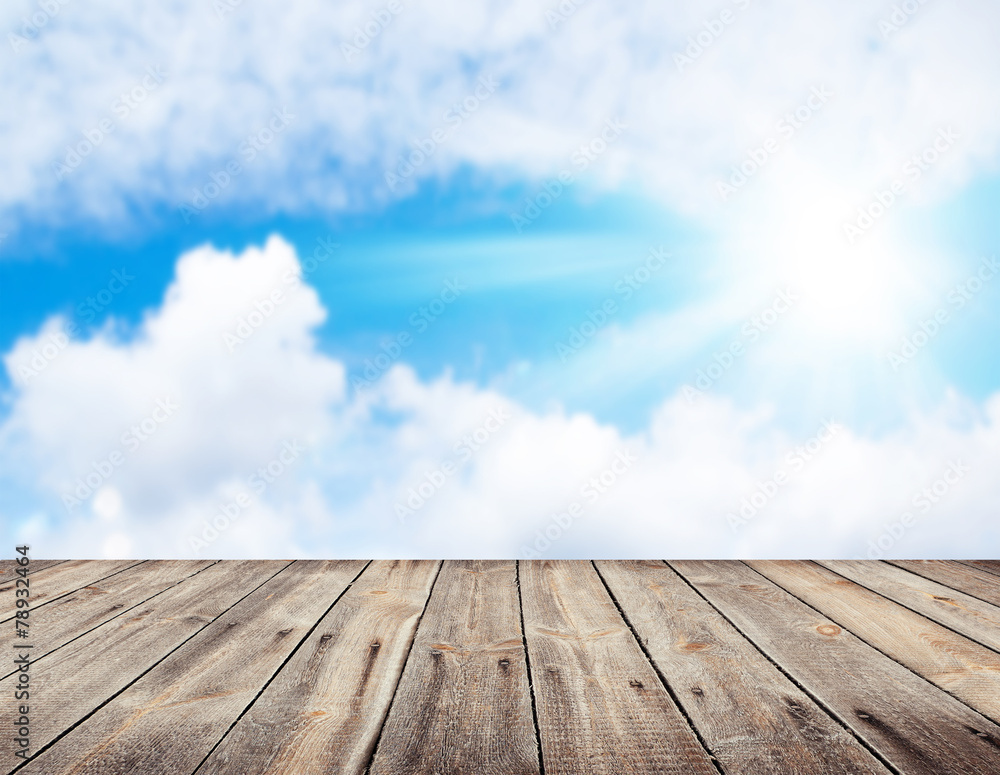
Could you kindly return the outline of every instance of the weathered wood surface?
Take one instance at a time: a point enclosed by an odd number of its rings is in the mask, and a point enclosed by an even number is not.
[[[547,775],[590,773],[610,774],[633,773],[717,773],[715,766],[657,676],[607,592],[594,567],[587,561],[521,561],[520,580],[524,623],[537,710],[541,746]]]
[[[728,775],[786,775],[790,773],[815,773],[853,775],[890,772],[853,737],[763,656],[750,642],[662,561],[596,561],[596,565],[624,613],[710,750]]]
[[[17,577],[15,572],[19,567],[23,567],[16,560],[0,560],[0,592],[5,592],[8,588],[7,583]],[[32,558],[28,566],[28,575],[64,562],[66,560],[36,560]]]
[[[878,594],[815,563],[794,561],[748,561],[751,567],[877,649],[995,721],[1000,721],[1000,654],[967,639],[921,615],[907,609]]]
[[[824,707],[885,760],[907,775],[956,775],[1000,771],[1000,727],[878,651],[741,562],[731,561],[670,561],[670,565],[695,586],[723,615]]]
[[[992,573],[996,575],[1000,575],[1000,560],[968,560],[963,562],[973,567],[976,567]]]
[[[458,773],[532,775],[540,772],[517,595],[517,569],[514,561],[446,561],[442,569],[421,622],[371,766],[371,775],[449,775]]]
[[[236,561],[214,565],[122,616],[93,629],[63,648],[43,657],[31,666],[32,696],[58,699],[38,700],[32,717],[31,738],[33,751],[38,751],[133,681],[287,565],[285,561]],[[15,675],[0,681],[0,697],[12,704]],[[0,753],[0,767],[16,764],[11,748],[5,745]],[[14,709],[4,704],[4,710],[10,713]]]
[[[18,640],[8,619],[0,645],[11,657],[0,681],[0,718],[14,720],[15,647],[33,645],[30,762],[15,759],[12,734],[0,744],[0,772],[54,775],[178,775],[352,773],[356,775],[670,773],[749,775],[780,773],[933,774],[1000,773],[1000,726],[988,717],[1000,706],[1000,607],[995,604],[1000,577],[986,561],[673,562],[653,561],[219,561],[64,561],[31,574],[47,597],[32,612],[31,639]]]
[[[198,770],[198,775],[216,775],[245,772],[296,775],[300,773],[364,773],[382,725],[440,564],[432,561],[374,561],[319,624],[280,673]]]
[[[37,609],[62,596],[138,564],[137,560],[123,561],[114,560],[100,561],[76,560],[61,563],[28,574],[31,609]],[[6,621],[14,617],[17,609],[13,592],[15,581],[13,576],[0,586],[0,622]]]
[[[151,561],[137,565],[54,600],[38,613],[30,618],[30,638],[26,641],[33,644],[33,659],[38,660],[102,624],[126,613],[130,610],[211,565],[213,561]],[[15,635],[14,627],[0,627],[0,653],[8,653],[23,640]],[[0,665],[0,678],[13,673],[12,666]]]
[[[103,773],[193,772],[240,715],[247,708],[318,621],[366,564],[362,561],[299,561],[272,576],[129,687],[23,768],[24,775],[79,775]],[[239,772],[254,772],[253,766],[244,766]]]
[[[1000,608],[941,584],[926,579],[890,565],[858,561],[825,561],[820,564],[885,597],[909,608],[969,638],[1000,653]]]
[[[994,605],[1000,606],[1000,578],[987,571],[955,561],[923,560],[913,560],[909,561],[888,561],[893,565],[945,585]]]

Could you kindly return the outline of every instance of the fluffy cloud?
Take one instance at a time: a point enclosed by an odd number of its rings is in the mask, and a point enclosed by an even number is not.
[[[226,556],[523,556],[526,549],[548,556],[848,556],[877,550],[898,556],[972,555],[999,541],[992,509],[1000,496],[1000,394],[979,407],[953,394],[934,414],[915,414],[889,436],[872,437],[817,416],[814,431],[799,437],[784,431],[767,405],[751,412],[710,394],[690,402],[680,394],[666,399],[642,431],[629,435],[584,413],[531,412],[496,390],[457,382],[447,373],[425,382],[399,362],[366,390],[350,390],[343,365],[318,350],[311,332],[326,314],[290,245],[276,237],[238,256],[204,247],[181,256],[163,302],[132,332],[109,326],[86,341],[72,340],[44,355],[63,322],[53,318],[35,335],[23,338],[3,358],[13,384],[0,434],[0,462],[8,477],[7,540],[31,539],[46,556]]]
[[[290,246],[274,238],[262,249],[249,249],[239,258],[207,248],[188,253],[177,264],[176,276],[159,308],[125,339],[109,325],[90,341],[65,341],[60,319],[51,319],[37,337],[21,339],[4,359],[17,397],[2,430],[12,470],[22,470],[43,489],[58,493],[72,516],[88,511],[89,492],[106,484],[120,494],[125,512],[138,512],[154,524],[162,524],[197,499],[215,495],[220,485],[272,460],[284,442],[295,439],[310,449],[327,433],[328,413],[345,399],[344,367],[314,354],[310,330],[326,317],[314,290],[303,282],[300,265]],[[88,475],[98,486],[87,486]]]
[[[398,14],[369,3],[259,5],[228,2],[185,2],[93,12],[66,2],[52,18],[27,0],[0,9],[0,32],[8,33],[0,98],[12,117],[0,126],[0,209],[41,219],[118,218],[133,206],[176,208],[212,186],[212,176],[234,158],[244,165],[219,196],[230,203],[251,202],[263,210],[297,212],[364,206],[404,192],[417,180],[447,174],[467,164],[500,180],[541,179],[569,166],[574,151],[616,116],[629,128],[591,167],[600,186],[635,178],[675,209],[710,216],[719,206],[716,183],[775,132],[776,121],[802,104],[815,86],[831,90],[832,98],[760,174],[793,186],[843,190],[843,212],[852,212],[946,125],[960,132],[961,142],[933,174],[942,185],[927,188],[918,196],[936,196],[996,163],[1000,95],[991,81],[1000,63],[993,36],[1000,8],[984,0],[917,4],[895,32],[884,28],[894,6],[856,2],[820,7],[784,0],[684,4],[569,2],[540,5],[533,2],[397,4]],[[448,136],[394,193],[383,177],[439,129]],[[70,173],[57,175],[53,168],[90,134],[100,142]],[[476,107],[475,88],[482,76],[495,79],[498,89]],[[273,112],[285,108],[294,118],[280,133],[267,133]],[[37,30],[29,21],[47,17]]]

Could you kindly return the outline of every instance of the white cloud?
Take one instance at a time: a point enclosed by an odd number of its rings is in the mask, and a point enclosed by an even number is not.
[[[109,328],[87,341],[71,341],[38,375],[20,377],[18,368],[60,323],[52,319],[36,336],[23,338],[3,359],[13,383],[0,436],[0,463],[19,499],[6,519],[10,539],[31,539],[41,555],[190,557],[192,536],[208,540],[201,556],[513,556],[547,529],[557,535],[547,556],[836,556],[863,553],[869,540],[892,539],[886,550],[901,556],[986,554],[1000,543],[993,510],[1000,497],[1000,394],[979,406],[953,395],[934,413],[916,414],[889,436],[873,437],[845,427],[823,443],[809,440],[826,418],[815,417],[815,431],[798,438],[781,429],[768,405],[750,412],[711,394],[691,403],[679,394],[662,401],[647,427],[631,436],[584,413],[530,412],[498,391],[456,382],[448,373],[424,382],[406,365],[398,364],[366,391],[349,395],[343,365],[318,351],[310,332],[326,314],[309,284],[290,285],[299,264],[290,246],[276,237],[237,256],[204,247],[181,256],[165,299],[126,340]],[[223,337],[277,288],[284,294],[272,313],[232,354]],[[789,478],[747,524],[734,531],[725,519],[781,469]],[[96,492],[69,510],[60,499],[93,473]],[[401,519],[396,510],[425,482],[426,503]],[[946,472],[954,460],[969,468],[944,488]],[[98,469],[116,451],[122,459],[105,478]],[[582,489],[604,471],[605,480],[589,497]],[[926,487],[935,501],[925,511],[919,498]],[[913,524],[893,527],[909,510]],[[577,503],[577,519],[561,518]],[[169,413],[158,400],[177,404]]]
[[[936,197],[996,163],[1000,95],[992,83],[1000,61],[993,37],[1000,8],[984,0],[926,4],[888,39],[878,28],[894,6],[856,2],[820,7],[784,0],[673,5],[587,3],[552,31],[545,19],[546,6],[525,1],[472,7],[456,2],[409,4],[349,62],[341,49],[381,6],[365,3],[260,5],[245,2],[220,19],[208,2],[195,1],[98,11],[70,2],[32,39],[0,49],[5,71],[0,97],[11,117],[0,126],[0,209],[56,219],[85,216],[116,220],[133,204],[179,206],[235,156],[248,135],[262,129],[274,109],[288,106],[296,121],[261,152],[223,194],[230,202],[249,201],[266,210],[302,211],[369,204],[385,194],[382,173],[436,128],[452,129],[445,112],[472,92],[481,74],[499,80],[501,89],[459,125],[416,176],[444,175],[465,163],[512,180],[552,174],[611,117],[623,117],[630,129],[592,168],[606,184],[632,176],[675,209],[709,215],[719,209],[714,183],[774,130],[775,121],[805,100],[812,86],[827,85],[836,96],[762,175],[824,188],[836,185],[861,200],[947,124],[961,131],[961,145],[932,173],[936,182],[915,197]],[[57,181],[51,166],[106,117],[114,129],[66,180]],[[678,69],[674,56],[727,6],[735,18],[691,65]],[[0,32],[18,34],[36,4],[22,0],[0,10]],[[158,65],[167,75],[132,106],[115,103]]]
[[[148,315],[128,341],[118,341],[110,326],[89,341],[73,341],[35,373],[33,355],[62,324],[52,319],[35,339],[23,337],[4,358],[17,396],[2,431],[12,469],[25,469],[39,486],[72,496],[76,479],[93,475],[97,490],[104,481],[115,486],[127,514],[139,509],[153,519],[172,513],[193,498],[209,497],[222,482],[270,461],[285,440],[297,439],[309,449],[326,434],[327,411],[345,400],[345,379],[342,365],[314,354],[311,329],[326,317],[314,290],[299,279],[297,258],[287,244],[273,237],[263,249],[250,249],[238,258],[206,247],[183,255],[161,307]]]

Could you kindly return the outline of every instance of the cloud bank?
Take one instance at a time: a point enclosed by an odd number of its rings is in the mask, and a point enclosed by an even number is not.
[[[768,405],[748,412],[710,393],[690,401],[680,392],[663,400],[642,430],[629,435],[584,413],[530,411],[496,389],[457,381],[448,373],[421,381],[401,356],[368,386],[355,391],[343,364],[321,351],[312,333],[327,315],[294,249],[277,236],[237,256],[206,246],[182,255],[162,302],[131,332],[111,322],[87,341],[63,337],[64,321],[53,317],[35,334],[21,338],[2,359],[12,382],[0,431],[0,461],[11,495],[3,517],[8,540],[32,540],[47,556],[264,557],[308,556],[583,557],[972,556],[998,540],[994,505],[1000,501],[1000,393],[979,406],[954,393],[934,412],[911,415],[899,429],[882,437],[864,436],[836,418],[816,417],[814,431],[797,438],[782,429]]]
[[[1000,95],[992,83],[1000,61],[991,31],[1000,23],[1000,8],[984,0],[898,4],[853,2],[821,6],[778,0],[621,5],[597,2],[463,4],[445,1],[418,7],[410,2],[268,5],[226,2],[174,2],[151,8],[86,9],[69,1],[42,6],[23,0],[0,9],[5,72],[0,97],[13,118],[0,122],[1,210],[55,223],[77,218],[119,222],[127,213],[160,208],[176,213],[203,197],[236,205],[249,202],[268,212],[305,213],[370,207],[405,194],[419,183],[470,168],[498,183],[538,181],[557,175],[609,120],[621,120],[628,128],[588,171],[589,184],[606,189],[631,180],[675,210],[713,218],[723,204],[717,186],[772,138],[782,143],[757,174],[784,187],[842,189],[844,214],[851,214],[943,129],[951,126],[962,138],[921,198],[951,192],[978,171],[996,168]],[[806,121],[801,110],[819,89],[828,96]],[[294,188],[274,183],[294,178]]]

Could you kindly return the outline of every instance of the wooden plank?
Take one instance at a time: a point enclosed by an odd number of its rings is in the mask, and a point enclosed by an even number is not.
[[[515,561],[451,561],[444,563],[421,622],[371,766],[371,775],[393,775],[463,773],[503,773],[513,775],[536,775],[539,771],[538,750],[532,717],[530,689],[521,630]]]
[[[16,581],[20,578],[26,578],[30,581],[34,581],[34,574],[47,568],[66,562],[65,560],[36,560],[32,559],[29,564],[26,576],[17,575],[17,570],[22,567],[16,560],[0,560],[0,597],[6,602],[13,601],[12,606],[16,612],[16,599],[15,590],[17,586]],[[0,622],[6,622],[11,620],[14,616],[0,613]]]
[[[0,592],[6,591],[9,587],[5,584],[15,577],[16,568],[23,567],[14,560],[0,560],[0,582],[5,586],[0,586]],[[38,560],[31,558],[28,568],[28,576],[49,567],[65,562],[65,560]]]
[[[874,649],[742,563],[733,561],[673,561],[669,564],[697,588],[723,614],[802,687],[892,765],[908,775],[960,775],[1000,771],[1000,727]]]
[[[30,574],[31,610],[36,609],[51,601],[142,562],[137,560],[72,560]],[[13,618],[17,610],[13,592],[0,600],[0,622],[8,621]],[[0,594],[15,587],[14,578],[0,586]]]
[[[19,771],[25,775],[76,775],[118,773],[191,773],[253,700],[313,627],[367,563],[363,561],[299,561],[277,574],[162,661],[139,680]],[[252,766],[239,765],[238,772],[256,772]]]
[[[545,773],[549,774],[698,773],[717,775],[717,770],[649,663],[604,587],[594,567],[589,562],[533,560],[519,562],[523,613]]]
[[[995,721],[1000,721],[1000,655],[829,570],[811,562],[783,561],[749,561],[748,565],[877,649]]]
[[[994,605],[1000,606],[1000,579],[989,572],[954,561],[928,560],[889,560],[891,564],[938,582]]]
[[[1000,653],[1000,608],[899,568],[876,561],[828,561],[820,564],[885,597],[909,608]]]
[[[963,562],[973,567],[979,568],[995,575],[1000,575],[1000,560],[968,560]]]
[[[46,698],[35,705],[31,723],[32,750],[37,751],[129,684],[177,647],[224,613],[239,600],[290,563],[284,561],[229,561],[217,563],[128,613],[94,629],[66,646],[32,664],[30,670],[33,697]],[[14,676],[0,680],[0,703],[8,714],[12,712]],[[10,766],[17,761],[8,745],[0,753],[0,766]]]
[[[628,620],[705,743],[728,775],[784,775],[788,773],[861,774],[890,772],[869,751],[774,666],[763,655],[671,569],[659,561],[599,561],[595,563]]]
[[[37,615],[30,618],[30,641],[33,645],[33,658],[37,660],[63,646],[68,642],[90,630],[125,613],[190,576],[214,563],[209,560],[184,560],[180,561],[151,561],[140,564],[52,601]],[[0,628],[0,653],[7,653],[23,640],[16,636],[13,627]],[[11,670],[0,674],[0,678],[12,674]],[[0,670],[14,666],[3,665]]]
[[[284,668],[197,771],[197,775],[243,772],[296,775],[317,772],[364,773],[387,711],[440,563],[428,561],[375,561],[324,618]]]

